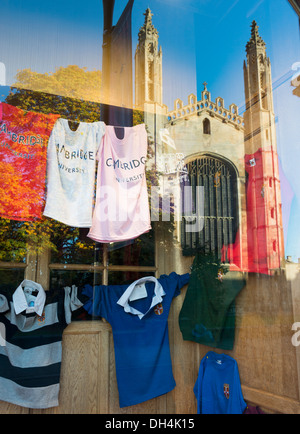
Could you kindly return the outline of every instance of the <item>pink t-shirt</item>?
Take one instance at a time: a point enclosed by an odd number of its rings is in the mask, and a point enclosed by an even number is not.
[[[116,136],[114,126],[105,125],[105,134],[101,142],[97,155],[98,165],[96,199],[91,228],[87,236],[95,241],[105,243],[124,241],[135,238],[151,229],[147,187],[145,173],[145,167],[147,151],[147,134],[144,123],[133,127],[124,127],[124,136],[122,140]]]

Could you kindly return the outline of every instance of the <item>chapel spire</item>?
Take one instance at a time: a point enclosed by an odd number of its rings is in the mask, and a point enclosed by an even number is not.
[[[152,22],[152,19],[153,15],[150,9],[151,8],[147,8],[146,12],[144,13],[145,19],[144,23],[140,30],[138,34],[139,43],[144,43],[147,37],[151,36],[157,39],[158,39],[158,32],[155,28]]]
[[[140,29],[138,36],[138,42],[135,55],[135,106],[137,107],[144,108],[145,102],[162,104],[162,51],[158,41],[158,32],[152,22],[152,17],[153,15],[149,7],[147,8],[144,14],[145,18],[143,26]]]
[[[263,40],[259,34],[258,30],[259,28],[255,20],[253,20],[251,28],[251,37],[249,41],[246,46],[246,49],[248,53],[250,49],[256,47],[265,48],[266,46],[265,42]]]

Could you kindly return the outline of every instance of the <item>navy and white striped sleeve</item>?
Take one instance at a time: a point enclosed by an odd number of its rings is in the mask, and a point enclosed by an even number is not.
[[[64,306],[65,313],[65,317],[67,324],[71,323],[72,312],[73,312],[82,307],[86,301],[87,297],[83,295],[81,290],[76,286],[72,284],[72,287],[65,287],[64,289],[65,293]]]

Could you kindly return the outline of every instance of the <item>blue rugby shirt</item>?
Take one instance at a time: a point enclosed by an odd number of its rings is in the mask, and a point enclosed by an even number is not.
[[[237,362],[233,358],[228,355],[222,354],[218,354],[210,350],[202,359],[200,365],[197,379],[194,387],[194,391],[197,401],[197,414],[242,414],[247,405],[243,398]]]
[[[120,407],[130,406],[140,403],[171,391],[176,385],[173,375],[169,344],[168,327],[168,317],[172,299],[178,295],[181,288],[189,281],[189,274],[179,275],[174,272],[169,275],[162,275],[158,280],[151,276],[137,280],[130,285],[101,285],[93,287],[86,285],[82,292],[91,298],[84,306],[88,313],[105,318],[112,326],[115,354],[116,373],[119,395],[119,403]],[[136,288],[141,284],[140,290]],[[133,300],[136,294],[137,299]]]

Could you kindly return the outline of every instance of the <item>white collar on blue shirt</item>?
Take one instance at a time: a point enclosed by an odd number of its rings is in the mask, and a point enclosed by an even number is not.
[[[25,310],[27,314],[35,312],[40,316],[42,315],[46,297],[45,291],[41,285],[37,283],[30,280],[24,280],[18,287],[14,293],[12,299],[13,297],[13,303],[15,312],[17,315]],[[31,307],[29,307],[24,291],[25,288],[29,288],[30,290],[39,291],[34,301],[34,305]]]
[[[117,303],[123,307],[125,312],[134,314],[139,316],[140,320],[155,306],[162,301],[162,297],[165,295],[165,291],[164,291],[162,286],[155,277],[151,276],[147,276],[149,277],[144,277],[132,283],[126,290],[117,302]],[[154,293],[151,305],[146,313],[142,313],[136,309],[129,305],[129,299],[136,286],[147,282],[154,282],[155,284]]]

